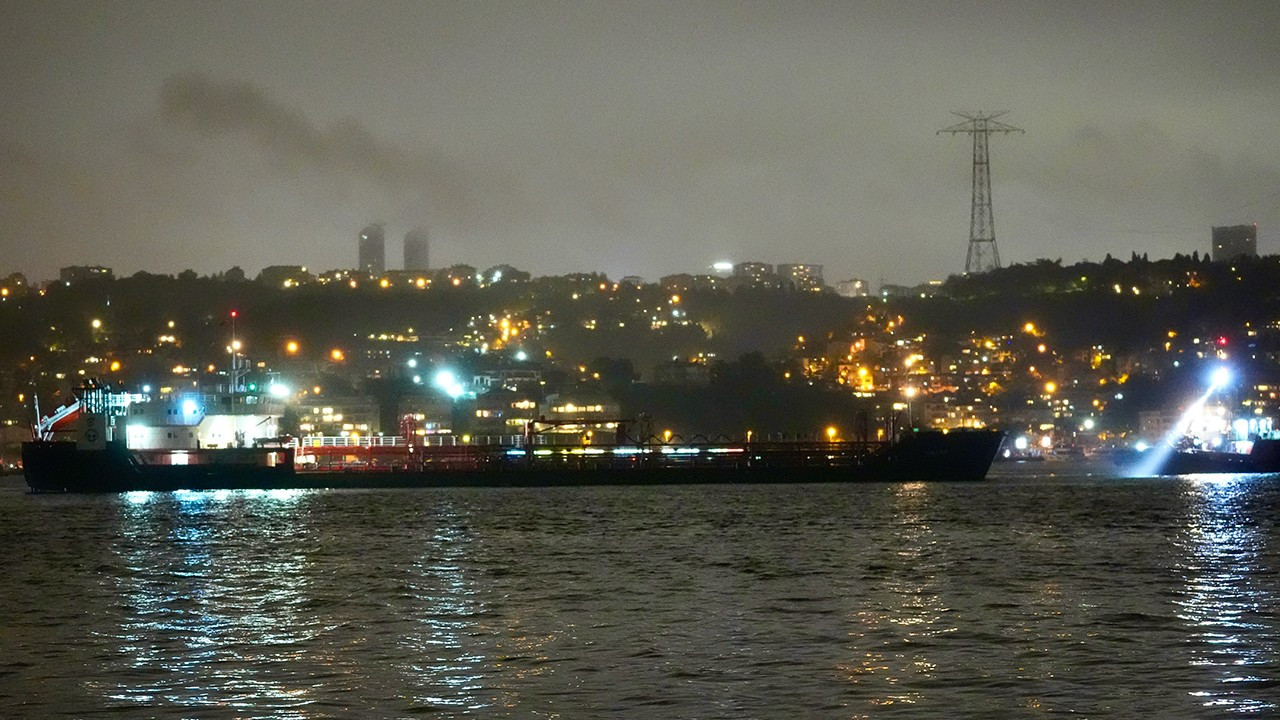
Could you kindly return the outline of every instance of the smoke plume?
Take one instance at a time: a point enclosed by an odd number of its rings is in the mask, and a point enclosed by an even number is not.
[[[166,123],[193,131],[205,137],[242,137],[251,140],[266,157],[289,172],[313,171],[323,176],[370,183],[389,195],[390,207],[416,215],[426,213],[458,220],[470,215],[471,196],[467,174],[438,152],[401,150],[381,141],[354,119],[322,127],[273,98],[253,83],[234,80],[216,81],[198,72],[168,77],[161,88],[161,113]]]

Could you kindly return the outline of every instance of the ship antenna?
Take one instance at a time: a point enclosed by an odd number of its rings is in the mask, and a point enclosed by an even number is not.
[[[32,394],[35,416],[35,422],[32,426],[32,435],[33,439],[43,439],[38,437],[38,431],[40,419],[39,401],[38,394],[34,393]]]

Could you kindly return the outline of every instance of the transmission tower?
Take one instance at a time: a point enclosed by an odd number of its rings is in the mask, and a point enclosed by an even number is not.
[[[966,274],[1001,268],[994,230],[988,137],[993,133],[1024,133],[1022,129],[993,120],[1009,111],[999,111],[991,113],[953,111],[952,114],[965,118],[965,122],[939,130],[938,134],[947,133],[952,134],[967,133],[973,136],[972,200],[970,236],[965,268]]]

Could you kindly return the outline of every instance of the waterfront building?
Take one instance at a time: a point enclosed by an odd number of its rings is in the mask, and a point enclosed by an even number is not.
[[[381,223],[375,223],[367,226],[360,231],[358,245],[358,270],[367,275],[380,276],[385,272],[385,232]]]
[[[998,413],[990,403],[975,398],[967,402],[955,397],[945,397],[941,399],[931,399],[922,403],[922,408],[917,411],[922,426],[934,429],[978,428],[988,427],[998,421]]]
[[[542,406],[540,421],[548,424],[538,428],[541,434],[548,436],[575,436],[584,444],[595,442],[613,442],[621,413],[620,405],[605,393],[581,388],[549,395]]]
[[[400,420],[400,431],[402,435],[421,437],[436,435],[447,435],[453,432],[454,401],[437,393],[408,394],[401,398],[396,408],[396,415]]]
[[[405,234],[403,242],[403,254],[404,270],[412,272],[417,271],[425,271],[429,269],[429,240],[428,231],[421,227],[416,227]]]
[[[528,392],[520,392],[502,388],[478,395],[474,401],[473,433],[483,435],[523,435],[530,422],[538,418],[538,405],[536,397]]]
[[[1257,223],[1244,225],[1212,227],[1211,259],[1215,262],[1228,262],[1240,256],[1257,257]]]
[[[313,395],[297,405],[299,428],[303,435],[350,436],[366,436],[379,433],[380,428],[378,404],[371,398],[363,395]]]

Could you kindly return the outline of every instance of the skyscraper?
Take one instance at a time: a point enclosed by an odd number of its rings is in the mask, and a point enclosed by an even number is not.
[[[381,223],[374,223],[367,226],[360,232],[358,246],[358,268],[361,272],[371,275],[382,275],[385,271],[385,236],[384,229]]]
[[[1240,256],[1257,257],[1257,224],[1232,226],[1212,227],[1212,248],[1211,257],[1213,262],[1228,262]]]
[[[429,269],[429,244],[428,231],[422,227],[416,227],[404,235],[403,256],[405,271],[425,271]]]

